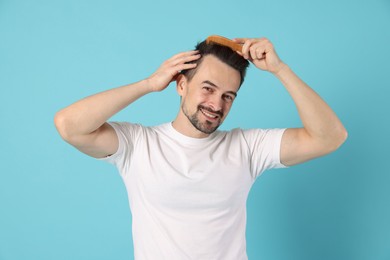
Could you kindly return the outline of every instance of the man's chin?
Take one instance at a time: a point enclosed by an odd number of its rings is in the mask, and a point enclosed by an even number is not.
[[[213,133],[219,128],[220,124],[218,124],[214,126],[213,127],[212,122],[206,121],[206,123],[199,125],[195,125],[196,129],[203,133],[207,134],[211,134]]]
[[[202,112],[199,111],[190,117],[187,112],[186,114],[184,108],[183,111],[184,114],[195,128],[199,131],[205,134],[210,134],[216,131],[221,124],[223,120],[215,120],[214,122],[206,119],[205,117],[204,119]]]

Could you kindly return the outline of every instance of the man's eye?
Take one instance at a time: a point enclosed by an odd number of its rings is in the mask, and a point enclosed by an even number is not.
[[[225,100],[230,102],[234,100],[234,97],[230,95],[224,95],[224,97],[223,97]]]
[[[202,88],[208,92],[211,92],[212,90],[212,88],[206,86]]]

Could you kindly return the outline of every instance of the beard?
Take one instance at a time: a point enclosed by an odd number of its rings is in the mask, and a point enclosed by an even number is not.
[[[215,111],[210,108],[200,105],[198,105],[196,112],[191,115],[189,113],[185,108],[184,104],[183,102],[182,109],[182,110],[185,115],[194,127],[201,132],[206,134],[210,134],[216,131],[221,124],[222,123],[223,113],[220,111]],[[201,113],[202,115],[201,109],[214,113],[218,114],[218,120],[215,122],[210,121],[206,119],[203,123],[200,119]]]

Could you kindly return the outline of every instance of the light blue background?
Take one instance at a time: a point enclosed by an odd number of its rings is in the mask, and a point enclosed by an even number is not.
[[[254,185],[248,201],[247,247],[249,259],[290,260],[390,260],[390,172],[388,168],[390,119],[389,115],[390,8],[390,0],[354,1],[296,1],[280,0],[254,1],[208,0],[192,1],[132,1],[128,0],[102,1],[0,0],[0,159],[0,260],[48,259],[133,259],[130,213],[124,186],[114,167],[83,155],[61,140],[53,125],[53,117],[56,111],[85,96],[147,77],[166,59],[178,52],[192,49],[196,43],[213,33],[231,37],[267,37],[273,42],[280,57],[325,99],[341,118],[349,132],[349,138],[340,150],[328,156],[291,168],[266,172]],[[273,76],[250,67],[245,83],[223,128],[244,127],[296,127],[301,125],[293,103],[281,84]],[[146,96],[113,118],[151,125],[173,120],[179,103],[173,84],[167,91]]]

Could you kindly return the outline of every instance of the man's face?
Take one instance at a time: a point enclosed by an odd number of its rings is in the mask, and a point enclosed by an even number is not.
[[[211,55],[209,55],[202,58],[204,59],[197,70],[196,73],[190,82],[187,81],[181,94],[182,98],[181,109],[183,113],[195,129],[205,134],[213,133],[222,123],[226,117],[236,96],[240,83],[240,75],[238,71],[232,68],[215,57]]]

